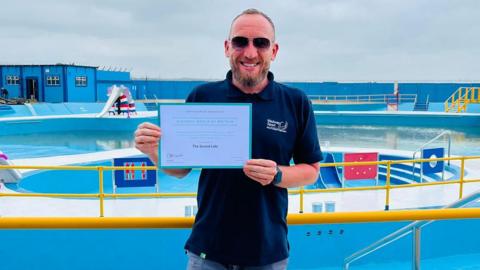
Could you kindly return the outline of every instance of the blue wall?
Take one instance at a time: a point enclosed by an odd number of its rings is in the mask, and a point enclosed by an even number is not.
[[[43,84],[45,95],[45,100],[43,101],[50,102],[63,102],[64,100],[68,100],[68,95],[65,88],[66,86],[64,78],[63,66],[44,66],[44,79],[45,83]],[[47,76],[60,76],[60,85],[56,86],[50,86],[46,84]]]
[[[393,94],[394,83],[378,83],[374,82],[364,83],[352,83],[330,82],[313,82],[309,83],[293,82],[286,82],[285,84],[301,89],[309,95],[354,95],[377,94]],[[399,83],[399,90],[400,94],[417,94],[420,100],[425,100],[428,95],[429,97],[429,102],[443,102],[454,92],[460,87],[480,87],[480,84],[464,83],[420,83]]]
[[[64,70],[66,74],[67,93],[68,97],[68,102],[90,102],[95,101],[95,97],[96,83],[95,78],[96,68],[92,67],[85,67],[65,66]],[[86,86],[76,86],[76,76],[86,76],[87,80]]]
[[[156,97],[160,99],[185,99],[191,91],[192,89],[201,84],[205,83],[205,81],[171,81],[149,80],[133,80],[133,87],[135,87],[137,91],[137,99],[154,99],[156,95]]]
[[[130,72],[115,71],[111,71],[97,70],[96,74],[97,78],[97,86],[96,101],[106,101],[108,98],[107,94],[108,88],[115,84],[118,85],[124,85],[130,89],[134,98],[137,96],[136,89],[132,85],[132,81],[130,78]]]
[[[0,68],[1,82],[1,87],[3,87],[8,90],[10,98],[11,97],[21,97],[21,82],[17,85],[8,85],[7,82],[7,76],[17,76],[21,78],[21,71],[20,67],[4,66]]]
[[[365,83],[361,82],[357,83],[325,82],[283,82],[286,84],[301,89],[308,95],[355,95],[378,94],[393,94],[394,83],[381,83],[371,82]],[[207,81],[169,81],[141,79],[133,81],[133,85],[137,90],[137,99],[145,99],[145,95],[148,99],[152,99],[156,96],[161,99],[185,99],[193,88],[198,85]],[[460,87],[469,86],[480,87],[480,84],[462,83],[399,83],[399,90],[401,94],[417,94],[420,101],[425,99],[429,96],[429,102],[443,102],[455,91]]]

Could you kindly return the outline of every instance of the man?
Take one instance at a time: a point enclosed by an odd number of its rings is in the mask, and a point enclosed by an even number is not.
[[[288,204],[287,188],[306,185],[316,182],[319,169],[318,163],[322,158],[317,136],[314,115],[308,98],[300,91],[275,82],[269,70],[271,61],[276,57],[279,47],[275,40],[275,31],[274,24],[268,16],[256,9],[249,9],[237,16],[232,23],[228,39],[224,42],[225,54],[229,60],[231,68],[225,80],[202,85],[193,90],[186,102],[252,103],[252,159],[246,162],[243,169],[203,169],[200,176],[197,199],[199,208],[191,234],[185,246],[189,258],[188,269],[286,269],[289,251],[286,219]],[[136,147],[157,163],[158,159],[157,146],[162,133],[160,127],[144,122],[138,128],[135,134]],[[165,170],[166,173],[180,178],[188,174],[190,169]],[[289,165],[292,157],[296,165]]]
[[[2,98],[7,99],[8,99],[8,91],[7,89],[2,87],[0,90]]]

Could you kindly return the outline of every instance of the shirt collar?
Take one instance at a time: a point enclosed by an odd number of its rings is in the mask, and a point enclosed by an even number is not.
[[[269,72],[268,72],[267,76],[268,82],[267,86],[260,92],[257,94],[247,94],[243,92],[234,85],[233,86],[232,77],[232,72],[231,70],[227,73],[226,77],[226,81],[227,81],[229,85],[228,90],[227,97],[251,97],[256,96],[263,100],[273,100],[273,95],[274,77],[273,73]]]

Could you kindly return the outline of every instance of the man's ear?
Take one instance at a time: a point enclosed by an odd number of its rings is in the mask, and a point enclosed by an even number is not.
[[[272,54],[271,61],[274,61],[278,52],[279,48],[279,47],[278,43],[274,43],[274,45],[272,47]]]
[[[228,58],[230,57],[230,44],[228,40],[225,40],[224,43],[225,56]]]

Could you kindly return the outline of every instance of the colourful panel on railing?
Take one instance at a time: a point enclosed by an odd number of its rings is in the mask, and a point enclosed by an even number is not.
[[[119,170],[115,170],[114,175],[115,185],[118,187],[142,187],[155,186],[156,182],[156,170],[134,170],[134,168],[143,168],[149,166],[154,166],[150,159],[141,157],[143,158],[118,158],[113,160],[113,165],[116,166],[128,167],[131,169]]]
[[[433,161],[429,162],[422,162],[422,170],[423,174],[429,174],[442,172],[444,169],[444,161]],[[423,149],[422,154],[422,159],[441,158],[445,157],[444,156],[444,152],[445,152],[444,148],[430,148],[428,149]]]
[[[373,179],[377,178],[378,169],[378,165],[362,165],[344,166],[343,175],[344,173],[344,179],[347,180]],[[367,153],[344,153],[344,162],[361,162],[378,161],[378,152],[371,152]]]

